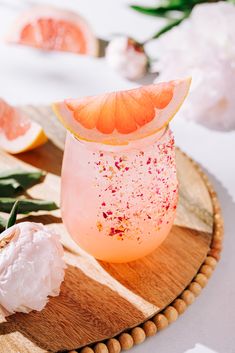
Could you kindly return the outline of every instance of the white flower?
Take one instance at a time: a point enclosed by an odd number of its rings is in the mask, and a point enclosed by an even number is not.
[[[0,305],[7,316],[16,312],[23,312],[27,313],[33,310],[42,310],[48,301],[48,296],[56,296],[59,294],[61,282],[63,281],[65,264],[62,258],[63,254],[63,248],[59,241],[58,236],[54,234],[41,224],[28,222],[23,222],[6,229],[0,236]]]
[[[148,58],[142,46],[138,43],[132,39],[127,37],[117,37],[110,41],[110,42],[106,49],[106,60],[110,67],[121,74],[125,78],[132,80],[138,79],[145,75],[147,71],[148,63]]]
[[[160,74],[157,78],[158,82],[170,79],[179,78],[185,76],[192,76],[193,80],[189,97],[186,100],[179,114],[187,119],[196,121],[210,128],[220,130],[231,130],[235,129],[235,44],[234,36],[235,30],[235,5],[225,2],[217,2],[219,3],[202,4],[195,7],[189,19],[185,20],[182,24],[167,33],[159,39],[155,50],[161,52],[160,59],[157,64]]]

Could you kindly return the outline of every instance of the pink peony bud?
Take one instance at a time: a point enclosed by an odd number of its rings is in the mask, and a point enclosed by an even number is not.
[[[106,60],[110,67],[121,74],[124,77],[131,80],[139,79],[146,74],[148,66],[148,58],[146,54],[142,45],[130,38],[126,37],[117,37],[110,41],[110,42],[106,49]]]

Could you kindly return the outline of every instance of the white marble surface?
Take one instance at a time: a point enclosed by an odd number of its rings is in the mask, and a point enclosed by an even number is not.
[[[67,97],[75,97],[81,95],[95,94],[106,91],[135,87],[140,84],[126,81],[110,70],[106,65],[103,59],[95,59],[68,54],[52,53],[47,54],[26,48],[6,45],[3,40],[11,23],[19,11],[34,3],[47,4],[51,3],[66,8],[77,10],[87,18],[98,36],[104,38],[110,38],[113,34],[122,33],[131,35],[140,40],[144,40],[153,34],[160,24],[159,20],[138,14],[129,9],[127,5],[131,0],[59,0],[39,0],[35,1],[25,0],[0,0],[0,96],[12,103],[22,104],[27,103],[46,103]],[[152,353],[158,352],[165,353],[235,353],[235,347],[235,255],[235,221],[235,132],[227,133],[212,132],[194,124],[176,118],[172,125],[179,146],[201,164],[210,176],[218,193],[222,205],[225,222],[225,236],[224,249],[221,261],[209,283],[197,300],[177,322],[153,338],[149,339],[140,346],[132,349],[133,353],[147,352]],[[155,4],[152,0],[141,1],[145,4]],[[140,5],[141,0],[132,0]]]

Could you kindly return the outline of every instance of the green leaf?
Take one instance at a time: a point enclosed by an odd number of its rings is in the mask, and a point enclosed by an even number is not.
[[[5,219],[1,216],[0,217],[0,233],[5,230],[7,224],[7,220]]]
[[[187,17],[189,16],[187,15],[183,16],[182,18],[178,19],[172,20],[160,30],[150,39],[155,39],[160,37],[163,34],[170,30],[174,27],[178,25]]]
[[[208,0],[171,0],[167,1],[167,4],[171,6],[177,6],[183,10],[187,9],[191,9],[197,4],[203,2],[208,2]]]
[[[173,6],[168,6],[150,7],[145,7],[134,5],[129,6],[136,11],[140,12],[140,13],[152,16],[162,17],[166,18],[169,16],[169,12],[172,11],[185,11],[183,10],[185,9],[180,6],[175,5]]]
[[[174,11],[183,12],[187,11],[191,12],[194,6],[198,4],[212,2],[218,2],[215,0],[211,0],[213,1],[207,0],[165,0],[167,1],[162,1],[159,6],[153,7],[149,7],[134,5],[130,5],[130,7],[134,10],[146,15],[162,17],[167,18],[172,18],[172,16],[170,13]],[[234,3],[235,3],[235,0],[229,0]]]
[[[14,179],[10,178],[11,179],[6,179],[0,180],[0,197],[9,197],[14,196],[20,192],[24,191],[23,190],[22,186]]]
[[[10,215],[7,222],[6,227],[6,229],[11,227],[12,226],[16,223],[17,215],[18,210],[19,202],[20,201],[16,200],[11,210]]]
[[[14,170],[9,170],[0,174],[0,180],[13,179],[15,179],[22,187],[25,190],[40,182],[45,174],[46,173],[40,170],[29,172],[22,169],[16,169]]]
[[[26,199],[19,199],[18,209],[18,213],[21,214],[26,214],[32,212],[36,212],[41,210],[50,211],[58,209],[58,206],[53,201],[49,201],[34,199],[28,199],[24,198]],[[13,198],[0,198],[0,212],[10,213],[13,206],[17,199]]]
[[[172,6],[177,6],[184,7],[186,5],[191,3],[191,0],[167,0],[169,1],[164,1],[163,4]]]

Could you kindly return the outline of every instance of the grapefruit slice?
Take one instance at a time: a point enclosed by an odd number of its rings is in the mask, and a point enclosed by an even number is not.
[[[191,81],[191,77],[185,79],[155,84],[125,91],[114,92],[101,95],[75,99],[68,99],[62,102],[54,103],[53,108],[54,112],[60,119],[66,128],[78,138],[84,140],[108,144],[128,144],[128,142],[149,136],[165,128],[181,106],[188,93]]]
[[[47,6],[36,6],[21,15],[16,21],[8,38],[9,42],[25,45],[38,48],[45,50],[49,50],[64,51],[95,56],[98,54],[98,42],[87,22],[79,15],[73,12]]]
[[[11,154],[15,154],[27,151],[35,148],[43,144],[48,140],[41,126],[37,123],[32,121],[26,116],[18,110],[14,108],[7,104],[4,100],[0,99],[0,147]]]

